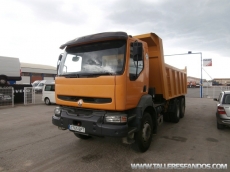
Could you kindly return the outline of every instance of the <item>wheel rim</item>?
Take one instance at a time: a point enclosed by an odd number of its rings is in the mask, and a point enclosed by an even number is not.
[[[46,104],[49,104],[49,99],[46,99]]]
[[[149,139],[151,135],[151,128],[148,122],[146,122],[143,127],[142,133],[142,137],[145,143],[146,142],[149,140]]]
[[[3,84],[7,83],[6,82],[6,80],[2,79],[0,79],[0,83]]]

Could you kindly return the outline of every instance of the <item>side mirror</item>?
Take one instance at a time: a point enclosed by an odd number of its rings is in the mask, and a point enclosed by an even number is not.
[[[80,57],[81,56],[74,56],[72,59],[73,62],[75,62],[79,61]]]
[[[133,60],[136,61],[141,61],[142,59],[142,55],[143,57],[142,52],[143,54],[142,43],[140,42],[133,42],[131,45],[132,48],[133,46]]]
[[[218,101],[217,98],[212,99],[215,101]]]
[[[59,61],[61,61],[63,54],[60,54],[58,60]]]
[[[62,61],[63,54],[60,54],[58,59],[57,66],[57,75],[58,73],[59,66],[60,64],[61,59]]]

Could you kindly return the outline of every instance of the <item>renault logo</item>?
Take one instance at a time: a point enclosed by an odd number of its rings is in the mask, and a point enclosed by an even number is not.
[[[83,100],[81,98],[77,103],[79,108],[80,107],[81,107],[83,103]]]

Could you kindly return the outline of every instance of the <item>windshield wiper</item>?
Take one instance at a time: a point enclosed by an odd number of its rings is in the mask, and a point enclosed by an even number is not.
[[[98,77],[104,75],[116,75],[114,73],[106,72],[102,73],[83,73],[79,74],[79,78],[92,77]]]
[[[75,74],[77,73],[71,74],[64,74],[59,76],[65,76],[67,78],[83,78],[88,76],[89,77],[96,77],[104,75],[116,75],[116,73],[110,72],[103,72],[99,73],[81,73]]]
[[[112,72],[105,72],[101,73],[98,73],[98,75],[116,75],[116,73]]]

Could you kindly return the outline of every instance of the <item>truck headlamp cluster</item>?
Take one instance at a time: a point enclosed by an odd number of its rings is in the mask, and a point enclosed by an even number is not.
[[[110,123],[126,123],[127,122],[127,118],[126,114],[121,114],[123,115],[106,115],[105,118],[105,122]]]
[[[60,107],[56,107],[54,110],[54,112],[55,116],[60,117],[61,113],[61,108]]]

